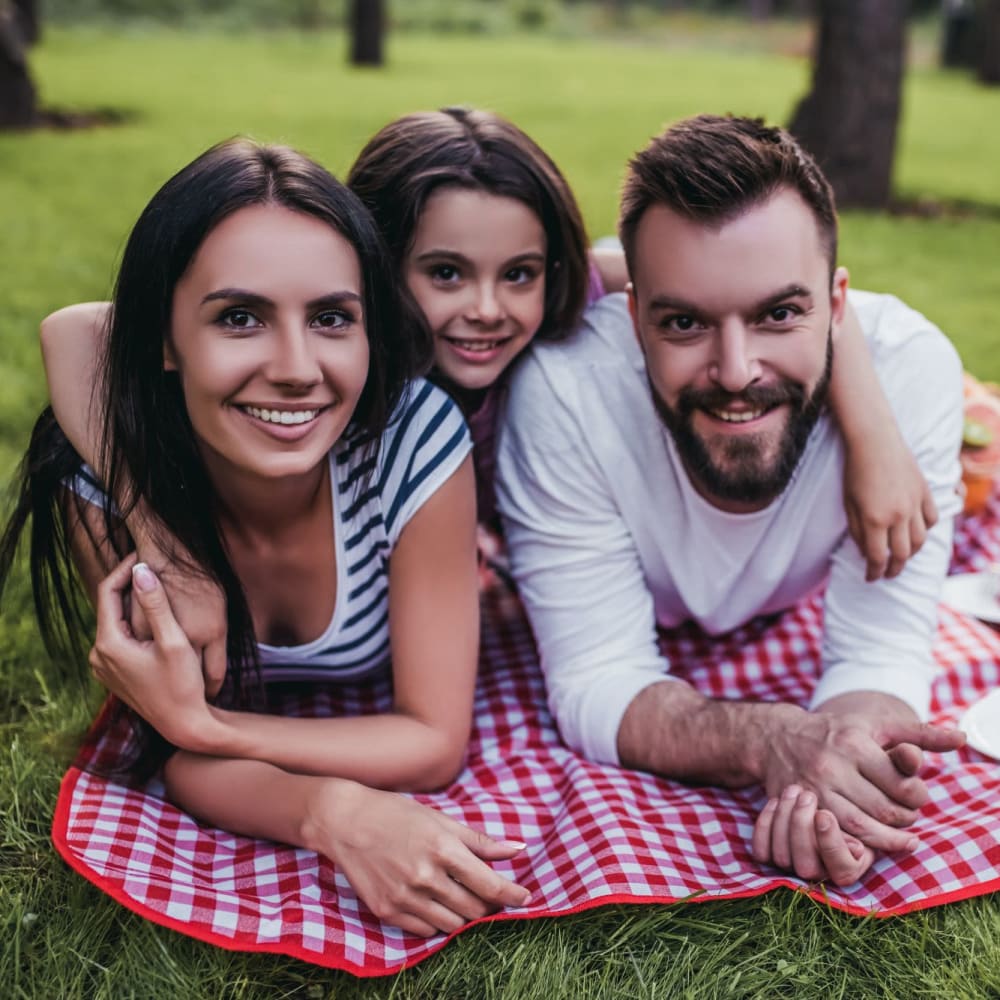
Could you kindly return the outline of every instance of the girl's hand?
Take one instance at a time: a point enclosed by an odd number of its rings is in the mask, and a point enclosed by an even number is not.
[[[874,862],[875,853],[856,838],[842,831],[834,815],[830,811],[818,809],[816,795],[795,785],[789,785],[780,797],[770,799],[755,823],[751,852],[758,863],[774,865],[808,881],[828,880],[839,886],[849,885],[861,878]]]
[[[900,573],[908,559],[920,549],[930,528],[937,522],[938,514],[928,486],[911,452],[899,434],[894,423],[888,423],[882,432],[868,436],[854,443],[847,441],[844,478],[844,499],[850,533],[866,560],[866,581],[894,577]]]
[[[376,790],[354,783],[345,786],[340,782],[326,787],[330,794],[319,796],[305,829],[306,846],[331,858],[369,908],[380,920],[422,937],[455,932],[470,922],[507,906],[524,906],[530,898],[529,891],[498,874],[485,862],[511,858],[524,849],[524,844],[506,841],[499,842],[401,794]]]
[[[205,748],[204,741],[216,724],[206,701],[201,660],[173,615],[165,591],[155,574],[132,554],[117,566],[98,587],[96,639],[90,654],[90,664],[95,678],[151,724],[165,738],[183,749],[198,750]],[[151,630],[152,640],[137,639],[126,617],[125,594],[131,585],[131,600],[139,604]]]

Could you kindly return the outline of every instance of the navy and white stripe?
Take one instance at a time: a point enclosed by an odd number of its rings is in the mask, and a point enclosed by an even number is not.
[[[310,643],[289,648],[258,644],[264,680],[350,680],[383,667],[389,659],[388,598],[388,559],[406,524],[432,494],[453,474],[471,449],[471,437],[457,405],[442,391],[424,380],[415,380],[382,439],[377,461],[366,459],[362,443],[356,440],[339,441],[330,455],[337,564],[337,601],[332,621],[322,635]]]
[[[352,680],[385,666],[389,658],[388,599],[388,559],[408,521],[429,497],[454,473],[473,446],[461,411],[446,393],[420,378],[411,384],[382,439],[377,458],[371,457],[358,437],[339,441],[329,453],[337,568],[337,595],[333,618],[323,634],[307,644],[283,647],[258,644],[263,680]],[[95,506],[104,506],[108,497],[92,470],[84,466],[69,485],[76,493]]]

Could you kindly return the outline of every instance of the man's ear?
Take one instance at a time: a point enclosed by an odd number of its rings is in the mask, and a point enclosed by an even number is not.
[[[642,343],[638,318],[638,307],[634,284],[632,281],[628,281],[625,286],[629,312],[632,322],[633,332],[641,348]]]
[[[849,283],[849,272],[845,267],[841,266],[834,271],[831,288],[831,330],[834,341],[838,338],[844,319],[848,305],[847,294]]]

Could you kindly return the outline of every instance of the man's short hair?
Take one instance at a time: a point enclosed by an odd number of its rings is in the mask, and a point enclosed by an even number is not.
[[[622,192],[618,230],[630,273],[634,273],[635,236],[642,217],[649,207],[660,204],[674,212],[701,224],[722,226],[765,201],[784,187],[797,191],[814,214],[832,274],[836,264],[837,240],[837,218],[832,188],[813,159],[785,129],[767,126],[762,118],[702,115],[676,123],[657,136],[629,162]]]

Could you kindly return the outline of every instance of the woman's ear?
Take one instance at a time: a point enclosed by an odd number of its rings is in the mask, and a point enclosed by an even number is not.
[[[163,346],[163,371],[178,371],[178,366],[174,354],[172,346],[169,339],[165,339]]]

